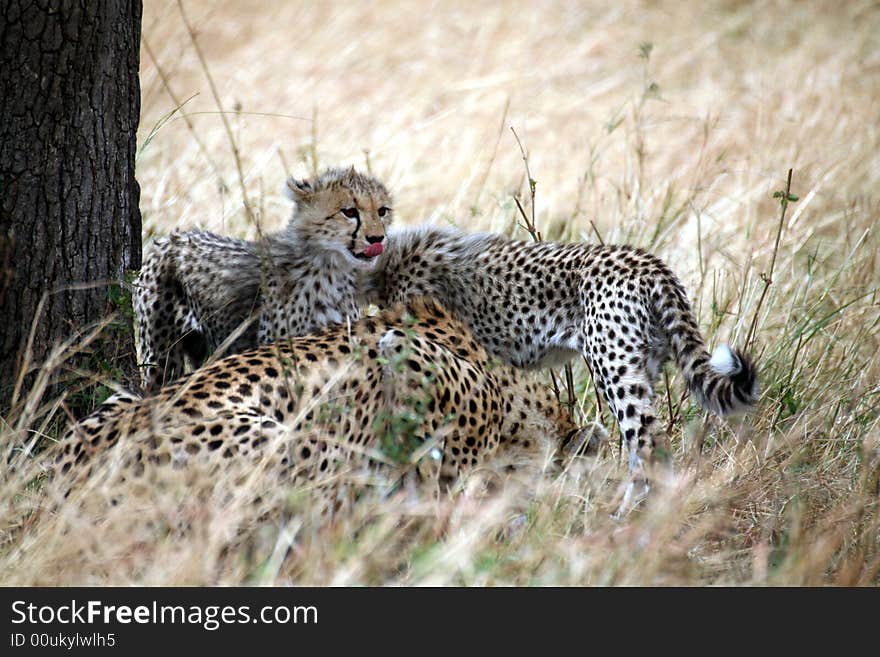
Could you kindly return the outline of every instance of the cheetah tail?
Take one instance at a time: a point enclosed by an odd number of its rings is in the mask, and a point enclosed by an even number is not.
[[[675,361],[681,371],[690,392],[703,408],[722,416],[738,414],[747,410],[757,401],[759,394],[757,370],[748,355],[725,344],[716,347],[710,357],[684,289],[671,272],[667,271],[667,282],[652,294],[655,315],[663,327]]]
[[[727,344],[721,344],[714,349],[710,358],[704,349],[700,349],[702,355],[694,359],[688,367],[682,367],[691,394],[697,399],[701,406],[722,416],[738,414],[747,410],[757,401],[759,390],[756,370],[750,358],[740,350],[732,350]],[[681,350],[677,350],[677,358],[681,367]]]

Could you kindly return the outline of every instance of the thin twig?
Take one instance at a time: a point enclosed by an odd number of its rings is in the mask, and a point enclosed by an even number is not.
[[[512,125],[510,128],[518,144],[524,164],[530,191],[531,209],[531,220],[526,222],[530,227],[530,233],[534,234],[537,233],[536,227],[535,212],[536,181],[532,177],[530,171],[528,157],[522,143]]]
[[[243,204],[247,215],[252,224],[257,225],[257,221],[248,199],[243,170],[239,150],[213,78],[208,67],[206,59],[198,43],[195,31],[189,21],[184,8],[182,0],[178,0],[178,7],[204,73],[208,82],[213,97],[220,113],[221,118],[231,146],[240,184]]]
[[[473,204],[474,209],[478,207],[481,195],[484,188],[493,165],[495,161],[506,121],[510,104],[509,96],[506,100],[498,133],[491,155],[478,185]]]
[[[535,242],[542,242],[543,238],[536,225],[535,205],[536,187],[536,182],[531,176],[529,165],[528,156],[513,126],[509,127],[519,147],[524,164],[530,192],[531,218],[527,215],[518,197],[514,195],[514,199],[518,209],[525,223],[524,227]],[[572,365],[569,361],[564,368],[564,376],[567,394],[567,404],[573,416],[576,408],[576,397],[574,389],[574,381]],[[555,379],[551,370],[551,378],[553,382],[554,392],[559,400],[559,394]],[[588,364],[591,380],[595,388],[592,371]]]
[[[567,363],[564,370],[566,386],[569,396],[569,404],[572,413],[574,412],[576,397],[574,390],[574,386],[573,371],[571,363]]]
[[[224,189],[229,189],[219,170],[201,139],[188,113],[181,112],[180,114],[198,147],[200,151],[206,160],[219,181],[220,186]],[[142,34],[142,42],[147,53],[156,69],[163,86],[177,108],[182,108],[188,100],[182,102],[172,88],[165,72],[153,51],[146,36]]]
[[[529,233],[534,242],[540,242],[544,240],[540,232],[535,229],[534,225],[530,223],[530,220],[525,211],[518,197],[514,196],[514,201],[524,221],[524,223],[520,225],[525,231]]]
[[[597,408],[600,419],[603,417],[604,413],[601,396],[596,386],[593,371],[591,366],[586,356],[582,355],[583,361],[587,368],[594,391],[597,403]]]
[[[599,241],[600,245],[604,245],[605,244],[604,240],[598,230],[598,229],[593,220],[590,220],[590,224],[592,228],[594,233]]]
[[[560,397],[560,392],[556,378],[555,374],[552,369],[548,369],[550,376],[551,386],[555,397],[558,403],[562,403]]]
[[[675,419],[672,403],[669,383],[668,372],[664,369],[664,381],[666,392],[666,396],[668,408],[669,418],[667,426],[667,434],[671,434],[671,431],[674,425]]]
[[[754,339],[761,308],[772,280],[782,231],[783,229],[786,212],[789,202],[797,200],[797,197],[792,197],[790,193],[791,189],[792,170],[791,167],[788,171],[786,186],[784,191],[774,193],[774,197],[781,197],[781,203],[780,218],[773,251],[770,267],[768,273],[761,273],[761,277],[764,283],[764,287],[760,296],[747,337],[745,344],[746,351],[750,350]]]

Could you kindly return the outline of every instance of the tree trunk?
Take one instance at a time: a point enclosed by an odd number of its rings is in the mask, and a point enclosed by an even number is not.
[[[30,357],[30,372],[39,367],[55,344],[82,332],[125,303],[127,272],[140,266],[141,248],[140,190],[135,178],[136,133],[140,108],[138,69],[142,0],[2,0],[0,7],[0,416],[8,410],[33,325],[33,346]],[[134,371],[135,363],[130,313],[123,313],[111,337],[95,344],[88,355],[81,354],[71,362],[78,368],[89,367],[110,374]],[[34,322],[39,305],[45,296],[44,308]]]

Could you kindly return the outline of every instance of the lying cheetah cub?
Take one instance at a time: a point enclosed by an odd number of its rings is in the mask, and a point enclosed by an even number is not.
[[[492,360],[464,326],[432,300],[416,300],[346,326],[331,325],[312,335],[294,338],[227,357],[192,373],[145,399],[122,398],[75,426],[60,443],[55,476],[88,477],[92,468],[129,479],[143,477],[159,466],[183,470],[207,462],[218,468],[260,463],[291,483],[320,486],[329,499],[338,500],[331,482],[360,475],[414,470],[417,479],[433,482],[442,490],[464,472],[493,458],[510,467],[580,436],[569,415],[547,388],[520,371]]]
[[[468,235],[455,230],[425,227],[399,230],[389,237],[389,248],[378,267],[364,275],[364,300],[383,305],[398,303],[414,295],[430,295],[444,304],[455,317],[462,320],[490,354],[518,367],[539,367],[559,365],[582,353],[588,360],[598,387],[616,417],[627,446],[634,479],[620,508],[623,512],[648,489],[643,469],[664,434],[652,405],[655,386],[664,363],[671,358],[678,365],[691,393],[705,408],[724,415],[748,409],[758,398],[757,375],[747,356],[722,344],[709,356],[686,294],[676,275],[660,259],[633,247],[569,243],[525,242],[489,234]]]
[[[355,270],[374,267],[375,258],[384,251],[386,230],[392,218],[392,198],[381,181],[350,169],[328,169],[314,180],[288,180],[286,190],[296,207],[287,227],[256,242],[233,239],[202,231],[175,232],[154,242],[134,287],[134,309],[139,328],[138,342],[145,390],[151,391],[183,374],[186,355],[197,365],[229,339],[228,350],[232,353],[289,336],[303,335],[326,325],[358,319]]]

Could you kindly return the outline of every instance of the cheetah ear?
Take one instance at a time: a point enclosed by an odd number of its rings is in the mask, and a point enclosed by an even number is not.
[[[340,175],[336,182],[345,185],[346,183],[350,185],[357,179],[358,175],[354,165],[350,165],[347,169],[343,168],[338,169]]]
[[[314,193],[314,189],[311,182],[306,179],[299,180],[291,177],[286,180],[285,191],[286,195],[292,200],[297,203],[303,203],[308,201]]]

